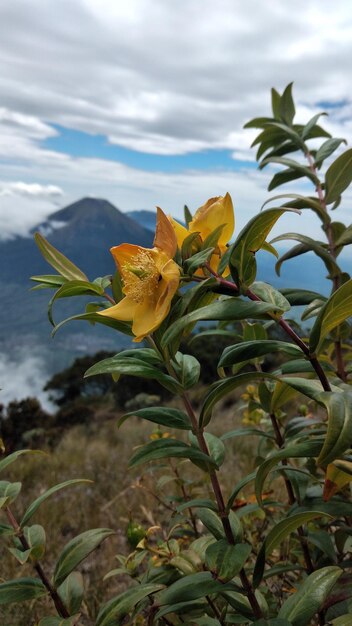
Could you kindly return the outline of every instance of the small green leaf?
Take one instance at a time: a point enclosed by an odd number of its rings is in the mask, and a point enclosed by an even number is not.
[[[284,539],[298,528],[310,521],[319,517],[326,516],[326,513],[318,511],[312,511],[305,513],[300,513],[294,514],[278,522],[268,533],[259,551],[255,565],[253,575],[253,583],[256,588],[259,585],[263,576],[266,559],[278,545],[280,545]]]
[[[8,481],[0,481],[0,498],[3,499],[3,503],[0,508],[7,506],[16,499],[20,492],[21,491],[22,483],[18,482],[12,483]]]
[[[321,166],[322,162],[332,154],[339,147],[341,143],[347,143],[345,139],[339,138],[330,138],[322,144],[315,154],[315,163],[317,166]]]
[[[266,303],[245,301],[238,298],[224,297],[224,299],[217,301],[212,304],[200,308],[183,316],[182,318],[171,324],[164,334],[162,340],[162,347],[166,347],[171,342],[182,333],[183,329],[189,325],[199,321],[211,320],[234,321],[251,318],[256,319],[266,318],[268,312],[277,308]]]
[[[292,95],[292,89],[293,83],[289,83],[286,87],[280,99],[279,111],[281,119],[289,125],[292,125],[295,114],[295,107]]]
[[[86,275],[64,255],[48,242],[40,233],[36,233],[34,237],[37,245],[41,253],[47,262],[61,275],[68,280],[72,280],[87,281],[88,279]]]
[[[27,509],[21,521],[21,528],[25,525],[37,510],[42,503],[53,494],[62,489],[75,484],[87,483],[91,483],[91,480],[83,479],[72,479],[56,485],[52,487],[45,492],[31,503]]]
[[[207,548],[205,556],[205,562],[207,569],[211,571],[219,580],[227,582],[239,573],[247,559],[251,551],[251,547],[247,544],[239,544],[233,545],[228,543],[226,539],[221,539],[212,544]]]
[[[301,443],[290,445],[286,448],[274,453],[269,457],[258,467],[255,482],[255,491],[258,503],[262,506],[262,493],[265,480],[271,470],[283,459],[296,458],[314,457],[318,456],[322,446],[322,440],[311,440]]]
[[[173,583],[167,588],[160,592],[158,599],[158,604],[162,605],[175,604],[182,601],[182,602],[195,600],[211,594],[218,593],[232,587],[223,584],[213,578],[211,572],[197,572],[197,573],[186,576]]]
[[[168,428],[173,428],[185,430],[191,430],[191,425],[190,420],[187,414],[180,410],[168,407],[150,407],[130,412],[124,415],[118,422],[119,426],[130,416],[136,416],[141,418],[167,427]]]
[[[24,577],[5,582],[0,584],[0,605],[29,600],[40,597],[47,594],[47,590],[43,584],[39,579]]]
[[[86,531],[73,538],[64,548],[60,555],[55,567],[54,576],[54,583],[56,587],[60,586],[71,572],[93,551],[108,537],[116,533],[113,530],[101,528]]]
[[[46,536],[44,528],[40,525],[32,525],[32,526],[24,528],[24,535],[27,542],[30,548],[30,555],[31,559],[35,561],[39,560],[43,557],[45,552]]]
[[[184,266],[185,270],[189,275],[195,273],[198,268],[202,266],[209,261],[215,249],[210,247],[200,251],[195,254],[184,262]]]
[[[128,356],[123,352],[112,357],[103,360],[97,363],[87,370],[84,376],[87,377],[99,374],[116,374],[116,373],[156,380],[165,387],[174,393],[178,393],[182,388],[176,380],[156,367],[139,358],[135,358]]]
[[[8,455],[0,461],[0,472],[2,471],[9,465],[16,461],[18,458],[24,454],[47,454],[44,452],[39,450],[23,449],[24,450],[19,450],[14,452],[9,455]]]
[[[54,274],[55,275],[46,275],[30,276],[30,280],[41,284],[39,286],[43,288],[58,288],[64,284],[68,280],[62,276]],[[33,286],[32,290],[38,289],[38,285],[34,287]]]
[[[326,116],[328,114],[324,112],[315,115],[307,122],[302,131],[301,135],[303,139],[307,138],[318,120],[322,115]]]
[[[199,380],[201,367],[199,362],[194,356],[177,352],[175,356],[175,360],[173,362],[173,367],[177,375],[178,379],[180,383],[184,389],[189,389],[199,382]]]
[[[318,401],[324,405],[328,413],[328,429],[324,444],[317,460],[318,464],[325,466],[339,457],[351,446],[352,438],[352,393],[348,391],[342,392],[323,392],[319,394]]]
[[[80,609],[84,595],[83,577],[80,572],[72,571],[67,577],[57,590],[64,604],[68,610],[70,615],[76,614]]]
[[[210,433],[204,433],[204,438],[206,442],[210,456],[213,460],[217,467],[221,467],[224,461],[225,455],[225,447],[222,440],[215,436]],[[189,438],[192,445],[193,446],[199,449],[199,445],[196,436],[190,433]],[[199,466],[204,467],[206,472],[206,468],[203,463]]]
[[[278,352],[282,352],[291,356],[301,356],[302,352],[296,345],[287,342],[275,340],[257,340],[255,341],[245,341],[235,345],[225,348],[219,361],[219,367],[227,367],[245,360],[247,361],[256,358],[269,354]]]
[[[342,572],[341,568],[334,566],[330,566],[319,569],[308,576],[304,581],[297,592],[288,598],[280,609],[278,617],[286,619],[294,626],[307,626],[315,614],[319,611]]]
[[[173,439],[160,439],[151,442],[140,448],[133,456],[130,461],[129,466],[134,467],[138,466],[143,463],[163,458],[186,458],[193,462],[205,462],[207,465],[216,466],[214,460],[199,450],[180,441]]]
[[[279,315],[290,310],[291,307],[290,304],[282,294],[281,292],[277,290],[269,284],[264,282],[256,281],[251,286],[251,291],[260,298],[264,302],[271,303],[277,308],[276,315]]]
[[[103,315],[98,314],[100,313],[89,312],[71,316],[62,321],[56,325],[52,332],[52,336],[54,336],[60,328],[68,322],[72,321],[85,320],[93,324],[98,323],[112,328],[124,334],[132,336],[131,326],[129,323],[116,320],[110,317]]]
[[[325,185],[326,189],[325,202],[328,204],[332,203],[338,200],[340,196],[352,182],[352,149],[348,149],[342,154],[331,164],[326,173],[325,178]]]
[[[319,351],[319,349],[325,337],[335,328],[350,317],[352,308],[352,280],[348,280],[335,291],[327,301],[317,318],[310,335],[310,348],[311,352]]]
[[[102,607],[99,612],[96,621],[95,626],[115,626],[120,623],[123,618],[128,615],[129,612],[136,607],[140,601],[162,589],[165,585],[155,584],[138,584],[120,594],[113,598]]]

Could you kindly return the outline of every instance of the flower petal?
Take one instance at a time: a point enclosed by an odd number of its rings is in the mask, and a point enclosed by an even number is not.
[[[170,216],[168,216],[168,219],[172,226],[174,230],[176,236],[177,242],[178,247],[181,248],[184,240],[190,233],[185,227],[175,220]]]
[[[134,317],[136,310],[138,306],[136,302],[135,302],[127,296],[126,296],[117,304],[109,308],[99,312],[100,315],[104,315],[111,318],[122,321],[132,321]]]
[[[232,200],[230,195],[227,193],[223,198],[221,196],[209,199],[204,205],[197,210],[192,221],[190,223],[189,228],[190,232],[200,232],[201,236],[203,240],[215,230],[219,226],[223,224],[224,226],[218,242],[220,246],[225,246],[231,238],[234,230],[234,214]]]
[[[168,314],[171,306],[171,301],[179,286],[179,267],[173,260],[169,260],[162,269],[161,273],[161,277],[155,298],[145,298],[143,302],[137,305],[133,321],[132,332],[136,335],[135,342],[141,341],[145,336],[150,334],[157,329]]]
[[[124,264],[131,264],[136,256],[140,251],[145,251],[149,252],[150,250],[146,248],[137,245],[124,243],[120,245],[112,247],[110,250],[117,265],[120,270]]]
[[[177,244],[175,232],[167,217],[161,209],[157,206],[157,218],[156,231],[154,240],[153,245],[160,250],[164,251],[169,259],[173,258],[176,252]]]

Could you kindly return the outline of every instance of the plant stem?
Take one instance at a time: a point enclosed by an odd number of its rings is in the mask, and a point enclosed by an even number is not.
[[[307,544],[306,536],[304,530],[301,525],[297,530],[299,537],[301,545],[306,566],[307,573],[309,574],[314,571],[314,567],[311,558],[309,548]],[[279,424],[276,417],[274,413],[270,413],[270,417],[274,432],[277,445],[281,449],[284,445],[284,439],[281,433]],[[296,498],[294,492],[290,479],[284,476],[284,478],[289,504],[292,505],[296,502]],[[283,460],[282,463],[286,466],[288,465],[287,460]]]
[[[321,183],[317,174],[317,171],[314,160],[307,146],[305,153],[310,169],[317,179],[318,181],[316,188],[319,202],[324,212],[328,215],[324,192]],[[337,340],[335,343],[335,350],[337,370],[336,370],[339,377],[345,382],[347,382],[347,374],[345,370],[345,366],[342,352],[341,341]],[[337,258],[335,241],[330,218],[329,218],[326,224],[323,224],[323,229],[327,237],[329,253],[334,260]],[[333,287],[333,293],[340,287],[341,281],[341,275],[335,275],[332,277]]]
[[[311,354],[307,345],[292,328],[282,317],[278,318],[273,315],[273,319],[278,322],[282,329],[288,334],[309,360],[317,375],[325,391],[331,391],[330,383],[329,382],[324,371],[315,355]],[[216,278],[219,284],[224,286],[228,290],[234,291],[238,294],[239,290],[237,285],[233,282],[224,279],[212,269],[208,263],[205,265],[210,273]],[[263,302],[260,298],[249,289],[248,288],[245,295],[253,301]]]
[[[235,545],[235,539],[231,527],[222,492],[220,484],[216,472],[210,469],[209,474],[215,497],[217,503],[218,511],[223,527],[226,538],[229,544]],[[184,393],[182,397],[186,411],[190,418],[193,431],[197,438],[200,449],[209,456],[209,451],[202,429],[199,428],[196,416],[188,396]],[[257,619],[263,617],[262,612],[255,595],[254,590],[245,572],[244,568],[241,568],[240,575],[241,583],[251,605],[254,614]]]
[[[70,617],[70,614],[59,595],[56,589],[51,585],[50,581],[47,576],[43,570],[41,565],[38,562],[33,565],[39,577],[48,591],[54,603],[56,609],[60,617],[66,618]],[[25,550],[31,549],[25,537],[22,529],[18,523],[12,512],[8,506],[5,510],[9,521],[22,545]]]

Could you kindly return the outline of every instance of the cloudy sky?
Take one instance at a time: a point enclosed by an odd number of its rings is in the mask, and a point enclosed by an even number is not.
[[[297,104],[297,122],[306,121],[318,111],[325,110],[330,113],[324,124],[336,136],[342,136],[352,143],[352,4],[344,0],[297,0],[290,2],[279,0],[179,0],[175,2],[159,0],[12,0],[0,3],[1,38],[0,43],[0,230],[2,238],[16,232],[23,233],[54,210],[87,195],[107,198],[122,210],[161,207],[179,217],[185,202],[194,210],[209,197],[230,192],[233,197],[239,225],[254,214],[268,197],[266,189],[270,172],[258,172],[250,146],[254,134],[241,128],[252,116],[270,114],[270,89],[273,85],[280,91],[292,80]],[[304,215],[305,227],[296,215],[285,223],[285,228],[317,233],[315,218]],[[350,193],[338,217],[347,222],[352,199]]]

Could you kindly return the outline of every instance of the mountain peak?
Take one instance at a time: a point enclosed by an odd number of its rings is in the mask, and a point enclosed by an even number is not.
[[[112,203],[104,199],[92,197],[85,197],[53,213],[49,217],[49,221],[67,222],[87,215],[87,213],[104,215],[116,216],[116,213],[122,214],[120,210],[115,207]]]

